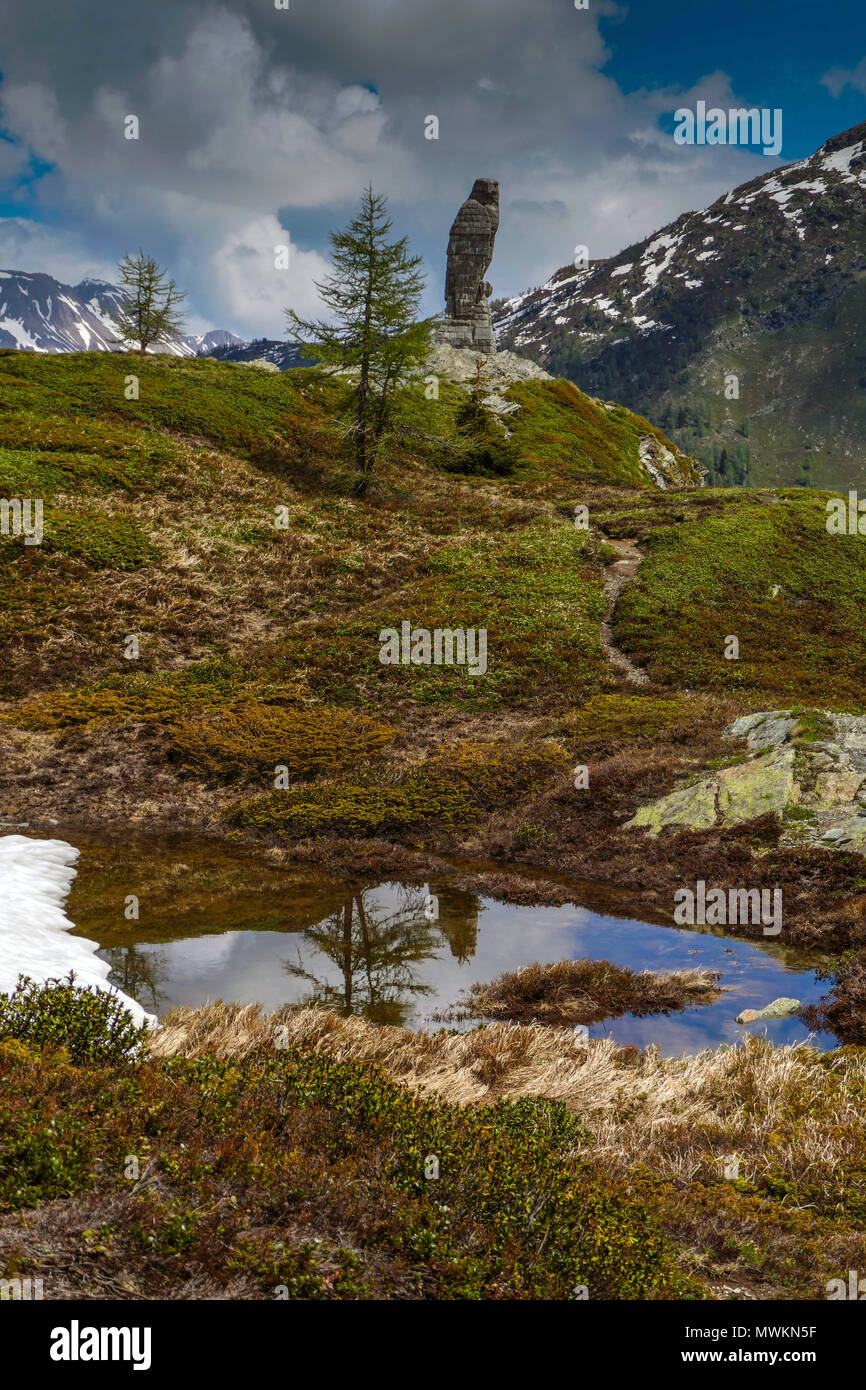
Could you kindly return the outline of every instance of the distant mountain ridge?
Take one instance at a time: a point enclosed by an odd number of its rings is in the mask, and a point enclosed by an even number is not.
[[[110,316],[122,302],[123,292],[117,285],[98,279],[86,279],[71,287],[47,274],[0,270],[0,347],[47,353],[93,351],[114,351],[123,349]],[[215,350],[244,345],[244,340],[229,331],[220,329],[197,335],[172,335],[152,350],[178,356],[204,356]]]
[[[585,267],[563,266],[544,286],[493,305],[498,345],[530,356],[549,371],[570,378],[585,392],[638,410],[706,464],[714,482],[806,483],[836,488],[866,484],[866,122],[830,140],[811,157],[768,172],[724,195],[705,211],[691,212],[617,255]]]
[[[309,360],[304,358],[301,349],[296,345],[284,341],[261,338],[245,342],[238,340],[232,343],[213,346],[207,354],[203,352],[198,355],[209,355],[220,361],[230,361],[238,363],[247,363],[255,361],[266,361],[278,367],[280,371],[311,364]]]

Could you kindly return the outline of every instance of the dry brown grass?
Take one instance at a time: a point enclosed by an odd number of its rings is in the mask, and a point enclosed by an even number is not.
[[[274,1046],[279,1027],[286,1045],[320,1049],[338,1060],[377,1063],[393,1078],[425,1096],[436,1095],[457,1105],[478,1105],[534,1095],[564,1102],[592,1133],[596,1155],[617,1171],[644,1163],[660,1176],[690,1182],[702,1176],[718,1179],[722,1156],[734,1152],[741,1158],[741,1175],[753,1180],[768,1172],[787,1174],[799,1186],[830,1178],[866,1148],[866,1052],[850,1050],[825,1057],[806,1045],[775,1047],[753,1035],[736,1048],[719,1048],[681,1059],[666,1058],[654,1047],[637,1056],[608,1039],[583,1043],[569,1033],[533,1024],[525,1026],[496,1023],[466,1034],[411,1032],[315,1009],[263,1014],[260,1007],[218,1003],[198,1010],[176,1010],[150,1044],[153,1055],[244,1057],[256,1048]]]

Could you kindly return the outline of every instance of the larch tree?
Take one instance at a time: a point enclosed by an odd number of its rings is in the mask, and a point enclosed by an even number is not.
[[[136,257],[126,254],[119,266],[120,281],[124,292],[124,302],[111,317],[122,339],[127,342],[137,343],[139,353],[144,356],[148,347],[172,334],[178,333],[183,325],[183,317],[176,309],[186,296],[176,288],[175,280],[166,280],[166,273],[158,265],[155,259],[140,252]]]
[[[363,193],[360,211],[344,230],[331,233],[332,273],[315,287],[331,316],[326,320],[304,320],[292,310],[287,311],[289,332],[307,356],[318,359],[323,365],[344,369],[349,387],[347,402],[356,475],[355,493],[365,494],[387,431],[395,389],[411,369],[419,366],[429,353],[431,333],[437,318],[417,319],[425,281],[420,271],[421,257],[409,255],[407,237],[389,241],[392,223],[386,212],[386,199],[368,187]]]

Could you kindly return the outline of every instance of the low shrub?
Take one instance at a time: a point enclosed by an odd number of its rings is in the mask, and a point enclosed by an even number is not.
[[[272,1298],[280,1285],[294,1298],[557,1299],[701,1298],[702,1290],[679,1271],[674,1250],[620,1183],[604,1174],[590,1159],[588,1134],[563,1105],[528,1099],[475,1108],[418,1097],[374,1064],[337,1060],[314,1048],[261,1049],[240,1062],[208,1055],[109,1072],[44,1064],[0,1046],[4,1103],[0,1110],[0,1173],[0,1206],[20,1210],[64,1195],[63,1245],[73,1287],[93,1289],[96,1270],[122,1268],[142,1296],[159,1298],[195,1285],[207,1297]],[[124,1154],[141,1154],[154,1178],[136,1192],[124,1177]],[[97,1237],[108,1254],[103,1264],[92,1257],[94,1209],[111,1213]]]
[[[360,836],[398,834],[432,823],[447,829],[473,822],[480,814],[508,806],[547,785],[565,764],[565,755],[556,745],[542,744],[537,746],[466,742],[446,746],[392,783],[375,776],[274,792],[234,807],[229,818],[236,825],[260,829],[278,829],[300,836],[328,833]]]
[[[0,994],[0,1038],[10,1038],[37,1048],[63,1048],[73,1064],[81,1066],[119,1065],[140,1059],[147,1027],[136,1025],[131,1014],[120,1002],[116,995],[95,986],[77,986],[71,973],[66,979],[52,978],[41,984],[22,974],[16,987],[10,994]]]
[[[174,751],[184,767],[218,781],[270,772],[279,764],[287,765],[290,776],[300,778],[324,772],[337,772],[367,760],[393,740],[394,731],[389,725],[365,714],[335,708],[289,709],[248,700],[207,721],[180,720],[174,727],[172,735]]]

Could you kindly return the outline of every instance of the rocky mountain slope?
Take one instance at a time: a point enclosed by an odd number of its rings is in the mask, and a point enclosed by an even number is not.
[[[836,488],[866,484],[866,152],[865,123],[831,139],[811,157],[765,174],[725,195],[704,211],[687,213],[652,236],[609,259],[561,269],[543,286],[493,306],[499,345],[529,355],[552,372],[569,377],[584,390],[641,411],[708,466],[712,482],[797,483]]]
[[[207,351],[202,351],[199,355],[208,355],[219,361],[241,363],[268,362],[282,371],[309,364],[298,347],[285,341],[260,338],[245,342],[230,335],[231,341],[211,346]]]
[[[87,279],[72,287],[47,274],[2,270],[0,274],[0,347],[47,353],[115,350],[119,345],[111,315],[123,301],[120,287],[106,281]],[[159,350],[175,356],[191,357],[210,354],[214,350],[243,344],[243,340],[226,330],[212,330],[202,335],[171,336]]]

